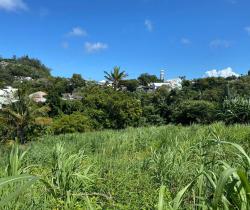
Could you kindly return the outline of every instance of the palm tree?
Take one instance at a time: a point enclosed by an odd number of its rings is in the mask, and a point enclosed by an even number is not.
[[[113,70],[113,73],[112,71],[109,73],[105,71],[104,70],[105,75],[104,77],[110,82],[112,82],[112,84],[116,91],[118,88],[121,80],[122,80],[128,76],[125,72],[126,71],[120,71],[120,67],[116,66],[115,66]]]
[[[49,107],[45,106],[40,107],[35,105],[33,101],[21,91],[19,89],[17,92],[17,102],[16,102],[5,107],[1,110],[0,111],[0,122],[2,122],[6,125],[8,126],[9,133],[13,133],[13,136],[18,139],[21,143],[25,143],[27,140],[28,135],[33,133],[31,128],[35,126],[33,125],[41,125],[40,121],[46,118],[41,117],[46,115],[49,111]]]

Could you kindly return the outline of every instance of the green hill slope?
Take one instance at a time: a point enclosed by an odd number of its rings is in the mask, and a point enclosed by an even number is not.
[[[29,56],[25,56],[23,57],[10,59],[6,59],[0,58],[0,79],[1,77],[0,85],[3,86],[12,85],[12,83],[16,80],[25,78],[29,77],[33,79],[44,78],[46,78],[50,76],[50,69],[43,64],[37,59],[33,59],[28,57]]]

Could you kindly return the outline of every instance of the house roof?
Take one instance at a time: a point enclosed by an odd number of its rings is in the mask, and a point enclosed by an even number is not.
[[[47,93],[40,91],[33,93],[28,96],[31,98],[44,98],[42,97],[47,96]]]

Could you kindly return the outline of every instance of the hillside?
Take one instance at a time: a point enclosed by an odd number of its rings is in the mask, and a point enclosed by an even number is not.
[[[31,79],[46,78],[50,76],[50,69],[43,64],[37,59],[30,58],[27,56],[22,56],[24,57],[8,59],[0,58],[0,76],[1,80],[0,82],[0,86],[7,86],[12,85],[15,80],[29,78]]]
[[[4,59],[1,60],[1,79],[2,86],[11,85],[15,90],[18,89],[18,94],[13,97],[5,93],[12,89],[3,89],[0,93],[0,101],[3,107],[15,113],[10,120],[10,115],[2,111],[0,115],[3,119],[5,123],[0,124],[0,137],[1,141],[5,141],[9,139],[18,139],[22,138],[22,143],[28,142],[44,134],[61,134],[109,129],[123,129],[129,127],[138,127],[154,125],[178,124],[189,125],[194,123],[203,124],[209,124],[220,121],[230,124],[239,123],[250,123],[250,75],[233,76],[225,78],[221,77],[208,77],[189,80],[184,77],[181,80],[181,86],[173,89],[166,85],[160,86],[155,89],[150,89],[149,85],[157,81],[157,75],[142,74],[136,79],[127,79],[127,73],[117,66],[109,73],[105,71],[103,76],[108,80],[100,85],[98,82],[85,80],[80,74],[73,74],[71,78],[57,77],[50,76],[49,69],[38,60],[27,57]],[[34,93],[38,99],[34,99],[38,104],[30,103],[29,99]],[[17,116],[22,116],[23,120],[19,122]],[[13,98],[15,102],[15,106],[13,104],[9,98]],[[38,108],[43,110],[43,112],[37,112]]]
[[[242,167],[244,163],[240,152],[232,146],[212,143],[212,140],[222,140],[237,143],[249,152],[250,148],[250,127],[236,125],[227,127],[222,124],[214,124],[210,126],[200,126],[196,125],[187,127],[169,125],[168,126],[132,129],[121,131],[110,131],[43,137],[40,141],[31,143],[21,148],[29,151],[20,162],[20,171],[38,176],[50,185],[45,185],[41,182],[37,181],[32,188],[30,187],[16,200],[8,204],[7,209],[12,209],[17,206],[21,209],[89,209],[109,209],[157,209],[159,189],[162,185],[166,186],[165,202],[168,203],[173,200],[177,193],[196,177],[200,170],[209,173],[215,173],[212,178],[217,185],[217,180],[221,175],[224,166],[217,165],[216,162],[223,161],[233,167]],[[200,202],[201,196],[205,199],[203,205],[208,205],[211,201],[214,190],[204,176],[204,183],[198,182],[184,195],[183,209],[193,209]],[[0,175],[4,176],[10,150],[1,146],[0,159]],[[189,201],[194,199],[194,203]]]

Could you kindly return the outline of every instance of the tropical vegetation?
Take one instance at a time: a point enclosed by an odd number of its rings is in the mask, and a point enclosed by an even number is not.
[[[54,77],[50,74],[50,70],[37,59],[31,59],[27,55],[17,59],[14,55],[12,59],[0,59],[0,89],[10,85],[16,89],[14,102],[8,104],[4,104],[0,110],[0,209],[71,209],[148,209],[169,210],[185,209],[208,210],[227,209],[246,210],[250,209],[250,126],[250,74],[238,77],[218,78],[205,78],[189,80],[182,76],[182,88],[172,88],[166,85],[152,90],[151,83],[161,82],[156,76],[146,73],[141,75],[136,79],[127,79],[127,73],[116,66],[110,73],[104,71],[104,76],[107,80],[106,84],[86,80],[79,74],[73,74],[71,78]],[[41,102],[34,101],[31,95],[38,91],[46,96],[46,100]]]
[[[35,142],[31,142],[23,146],[17,146],[1,147],[0,187],[1,199],[0,205],[1,209],[160,209],[237,209],[248,210],[250,205],[249,192],[249,172],[250,130],[249,126],[239,125],[226,126],[220,123],[209,125],[194,125],[187,127],[171,125],[166,126],[143,128],[131,128],[121,131],[88,132],[84,134],[71,134],[55,136],[44,136]]]

